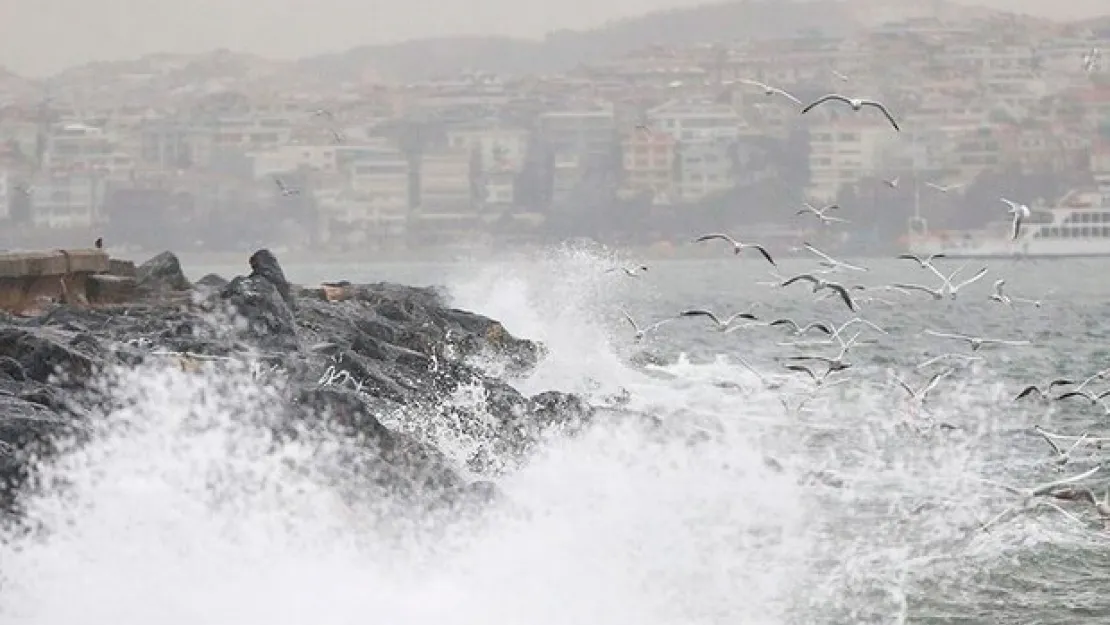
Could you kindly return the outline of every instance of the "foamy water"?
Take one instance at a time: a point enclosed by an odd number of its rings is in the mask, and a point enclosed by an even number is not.
[[[93,440],[44,467],[44,488],[29,500],[28,518],[42,529],[30,536],[8,535],[0,545],[0,620],[34,625],[445,623],[485,625],[895,623],[906,620],[910,594],[923,583],[938,585],[1005,552],[1011,536],[1047,536],[1034,520],[989,538],[969,538],[965,528],[989,511],[985,502],[966,496],[995,465],[1009,418],[986,408],[1004,393],[988,368],[961,382],[932,408],[934,414],[974,425],[958,435],[925,439],[907,432],[879,368],[856,382],[823,391],[800,411],[779,403],[804,388],[793,379],[781,390],[768,390],[725,352],[709,359],[687,357],[645,369],[626,364],[633,349],[617,315],[634,285],[601,273],[613,259],[571,248],[528,263],[511,262],[453,276],[450,286],[457,305],[500,319],[515,334],[545,341],[550,353],[531,377],[513,383],[525,393],[557,388],[602,396],[622,388],[631,393],[628,409],[662,420],[663,428],[609,414],[579,437],[550,439],[524,466],[497,479],[507,499],[481,518],[430,533],[405,529],[438,522],[342,496],[359,483],[344,461],[354,449],[319,432],[280,445],[269,434],[274,395],[245,371],[189,374],[173,369],[114,372],[109,383],[120,407],[106,415]],[[390,416],[432,439],[461,465],[482,441],[461,435],[433,413]],[[481,411],[482,397],[463,389],[447,401]],[[820,470],[836,475],[840,488],[802,478]],[[772,471],[764,457],[773,456],[785,469]]]

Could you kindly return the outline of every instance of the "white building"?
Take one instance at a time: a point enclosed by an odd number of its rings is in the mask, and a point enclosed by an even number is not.
[[[898,135],[885,120],[871,120],[855,116],[810,126],[810,185],[806,193],[815,200],[825,202],[833,201],[844,186],[856,183],[860,178],[882,172],[882,157],[887,146],[898,139]]]
[[[731,105],[714,103],[709,101],[671,101],[652,109],[647,112],[648,121],[652,132],[665,132],[678,141],[708,140],[717,139],[736,139],[741,133],[742,119]]]

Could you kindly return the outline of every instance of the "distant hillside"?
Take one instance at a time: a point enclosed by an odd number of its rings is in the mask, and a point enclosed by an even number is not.
[[[684,45],[702,42],[720,42],[751,38],[762,39],[788,36],[801,32],[818,32],[834,36],[849,34],[857,25],[842,2],[789,3],[769,2],[729,2],[653,13],[638,17],[615,21],[598,28],[581,31],[559,31],[551,33],[542,41],[486,37],[459,37],[416,40],[390,45],[364,46],[341,53],[307,58],[299,62],[303,69],[338,78],[353,79],[370,71],[377,73],[385,80],[410,81],[453,75],[462,70],[471,69],[508,74],[557,72],[567,70],[592,59],[609,58],[651,45]]]

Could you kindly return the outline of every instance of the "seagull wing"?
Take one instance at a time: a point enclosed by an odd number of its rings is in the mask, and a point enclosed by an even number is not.
[[[803,103],[800,99],[789,93],[784,90],[775,88],[774,92],[782,96],[799,105],[802,105]]]
[[[1021,211],[1015,211],[1013,216],[1012,227],[1011,239],[1015,240],[1019,237],[1023,220],[1022,213]]]
[[[728,317],[724,322],[724,325],[728,326],[738,319],[745,319],[753,321],[757,320],[756,316],[748,312],[737,312]]]
[[[837,264],[838,262],[830,256],[821,251],[808,242],[803,242],[803,246],[809,251],[822,258],[832,263]]]
[[[881,111],[896,131],[900,131],[900,128],[896,121],[885,105],[878,101],[866,100],[862,104],[865,106],[870,106],[876,108]]]
[[[767,325],[771,326],[788,325],[792,327],[795,331],[799,331],[800,329],[798,325],[794,320],[787,318],[778,319],[771,322]]]
[[[819,279],[809,274],[802,274],[793,277],[783,282],[780,286],[785,287],[799,281],[808,281],[815,285],[819,285],[821,283]]]
[[[763,257],[771,264],[777,267],[777,265],[772,257],[764,247],[760,245],[748,245],[760,252]]]
[[[719,233],[712,233],[698,237],[694,242],[702,242],[712,240],[724,240],[735,246],[739,244],[731,237],[725,234]]]
[[[847,104],[851,103],[849,99],[839,94],[831,93],[821,97],[809,104],[802,109],[801,113],[804,114],[816,107],[826,102],[835,100],[843,102]]]
[[[934,389],[943,379],[952,373],[952,369],[946,369],[932,376],[932,377],[923,389],[922,388],[921,395],[923,396]]]
[[[690,317],[702,316],[710,318],[716,325],[720,326],[724,325],[716,315],[710,311],[701,309],[694,309],[681,312],[679,316]]]
[[[1070,391],[1059,395],[1054,399],[1058,401],[1068,399],[1075,397],[1082,397],[1088,400],[1092,400],[1092,396],[1084,391]]]
[[[1040,485],[1031,490],[1033,495],[1040,495],[1049,492],[1056,487],[1080,481],[1092,476],[1100,470],[1102,466],[1095,466],[1095,467],[1083,473],[1044,484]]]
[[[826,288],[830,289],[838,293],[842,300],[849,309],[854,312],[858,309],[855,303],[852,299],[848,291],[842,285],[831,283],[826,285]]]
[[[920,285],[914,284],[897,283],[892,285],[894,287],[899,289],[920,291],[931,295],[935,297],[938,295],[938,290]]]
[[[912,397],[916,397],[917,393],[903,380],[897,375],[893,375],[894,381]]]
[[[1015,202],[1005,198],[1000,198],[1000,201],[1008,205],[1009,207],[1008,212],[1018,212],[1019,204]]]
[[[818,322],[814,322],[808,324],[804,327],[799,330],[804,333],[811,329],[815,329],[819,330],[827,335],[832,335],[833,333],[831,329],[826,325],[822,323]]]
[[[936,337],[968,341],[974,341],[976,338],[969,336],[960,334],[939,332],[927,329],[923,332],[928,335]]]
[[[969,285],[978,280],[982,278],[988,271],[988,269],[984,267],[972,277],[964,281],[959,283],[955,286],[953,288],[958,290],[959,289]]]
[[[927,263],[919,257],[913,254],[907,254],[900,254],[895,258],[900,259],[912,260],[923,266]]]
[[[810,368],[800,365],[786,365],[785,368],[789,370],[807,373],[815,382],[819,381],[818,377]]]
[[[624,317],[637,333],[641,331],[637,323],[633,319],[627,312],[622,310],[622,313]]]
[[[1044,394],[1038,387],[1034,385],[1030,385],[1025,388],[1016,396],[1015,395],[1014,401],[1020,400],[1030,395],[1035,393],[1044,396]]]

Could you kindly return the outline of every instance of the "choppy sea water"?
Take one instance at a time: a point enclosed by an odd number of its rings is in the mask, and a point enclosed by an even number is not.
[[[1086,446],[1061,470],[1032,428],[1096,436],[1110,431],[1103,409],[1078,402],[1013,402],[1018,389],[1057,376],[1081,379],[1107,365],[1108,261],[970,261],[965,276],[986,265],[990,273],[953,300],[935,301],[923,295],[864,290],[861,315],[887,332],[856,325],[861,337],[846,357],[854,366],[830,377],[827,389],[785,369],[780,358],[801,353],[837,356],[837,344],[798,346],[784,329],[756,326],[725,334],[702,319],[677,320],[636,342],[622,309],[643,325],[690,307],[706,307],[723,314],[750,309],[761,318],[841,323],[855,316],[833,298],[817,301],[804,284],[775,289],[766,262],[723,254],[720,261],[654,263],[640,279],[604,269],[637,261],[606,252],[559,248],[534,257],[449,265],[287,266],[292,280],[390,280],[446,286],[456,305],[498,318],[512,333],[546,342],[550,354],[530,378],[513,382],[526,393],[556,388],[602,398],[627,391],[629,409],[674,425],[661,431],[634,420],[604,419],[576,438],[551,440],[527,465],[497,480],[510,501],[477,523],[440,536],[405,539],[379,514],[342,503],[330,482],[336,474],[310,471],[343,443],[307,440],[275,452],[250,415],[267,410],[268,393],[246,376],[207,380],[175,371],[134,371],[118,380],[116,392],[133,400],[99,439],[49,466],[48,472],[67,486],[36,496],[30,514],[49,531],[33,539],[9,536],[0,545],[0,616],[3,622],[37,624],[291,625],[357,623],[523,625],[897,623],[1077,623],[1110,620],[1110,533],[1045,508],[980,531],[975,526],[1013,504],[1017,498],[983,480],[1025,486],[1094,468],[1106,454]],[[1030,341],[1031,345],[983,348],[981,361],[957,362],[920,409],[910,405],[894,374],[916,388],[945,365],[915,368],[933,355],[970,351],[965,344],[923,334],[924,329]],[[935,284],[929,273],[906,261],[859,261],[872,271],[830,274],[827,279],[874,286],[899,281]],[[477,444],[429,415],[409,414],[462,468]],[[1006,307],[986,298],[999,277],[1013,296],[1043,300]],[[812,261],[781,261],[783,276],[817,267]],[[1095,519],[1089,505],[1058,502],[1086,522]],[[481,407],[482,397],[462,393],[445,401]],[[182,428],[200,413],[211,427]],[[222,506],[208,505],[211,489],[220,490]],[[187,268],[193,275],[238,268]],[[964,263],[937,261],[947,272]]]

